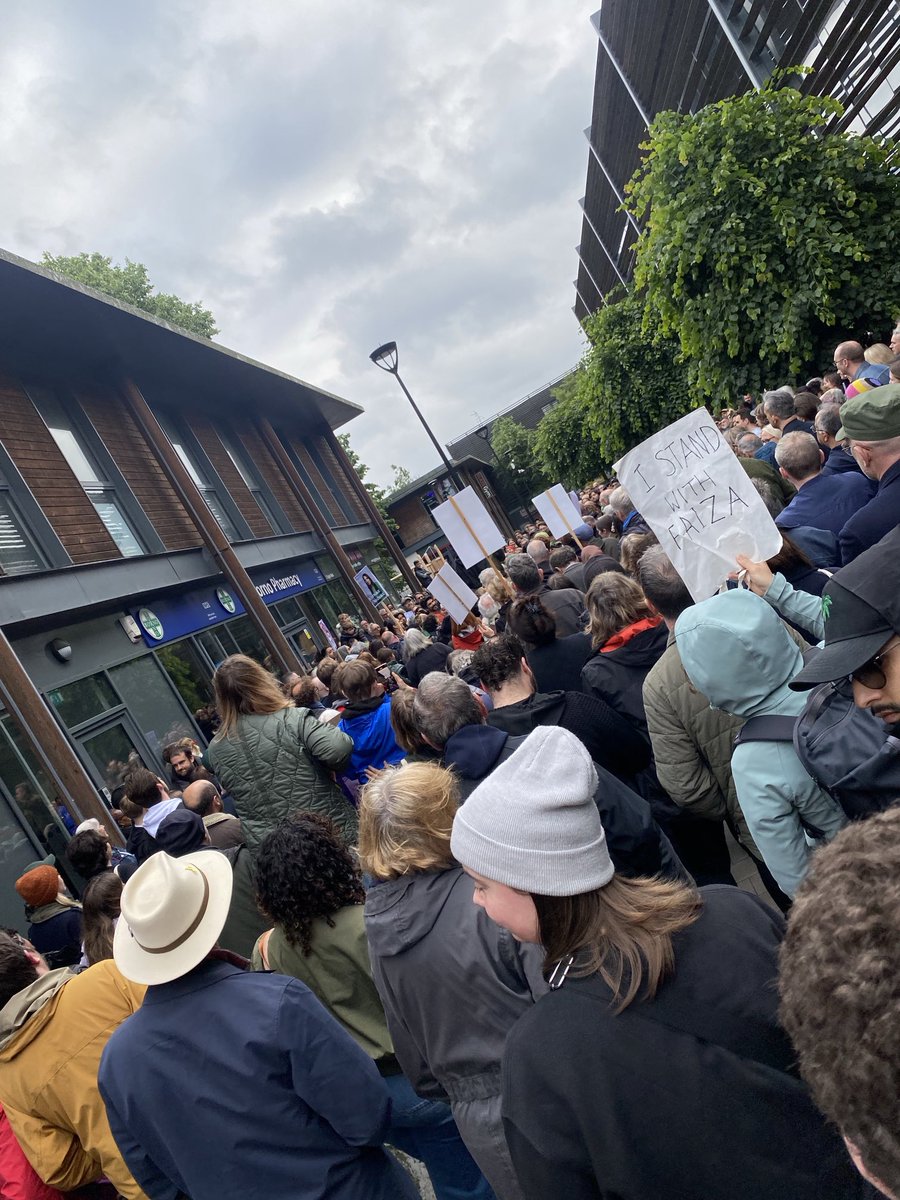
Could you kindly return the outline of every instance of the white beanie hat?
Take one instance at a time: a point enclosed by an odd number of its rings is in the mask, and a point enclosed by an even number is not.
[[[456,861],[487,879],[524,891],[549,896],[573,896],[604,887],[615,874],[594,796],[598,783],[593,761],[581,741],[571,733],[558,727],[538,726],[515,752],[478,785],[454,816],[450,847]]]

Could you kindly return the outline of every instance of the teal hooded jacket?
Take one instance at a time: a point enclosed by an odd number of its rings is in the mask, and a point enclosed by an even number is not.
[[[685,671],[696,688],[709,698],[711,706],[744,718],[765,715],[799,716],[807,696],[790,690],[788,684],[802,667],[802,655],[771,606],[748,590],[738,589],[714,596],[685,610],[675,625],[675,638]],[[807,871],[812,848],[803,826],[812,827],[829,841],[847,822],[838,804],[812,781],[789,742],[753,742],[735,747],[731,763],[738,799],[758,849],[782,890],[792,897]]]

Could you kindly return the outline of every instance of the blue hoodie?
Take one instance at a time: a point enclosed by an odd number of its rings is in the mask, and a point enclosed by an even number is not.
[[[365,771],[371,766],[380,769],[387,765],[398,764],[405,758],[405,753],[398,745],[394,736],[390,718],[391,704],[389,695],[348,705],[338,728],[352,738],[354,747],[346,773],[363,786],[369,781]]]
[[[675,638],[683,665],[692,684],[710,700],[711,706],[744,718],[762,715],[799,716],[807,697],[787,687],[803,665],[802,654],[771,607],[761,598],[742,588],[715,596],[689,608],[676,621]],[[792,897],[807,871],[812,849],[804,832],[804,821],[830,840],[847,822],[837,803],[817,786],[805,770],[790,742],[753,742],[735,747],[731,763],[738,799],[759,850],[783,892]]]

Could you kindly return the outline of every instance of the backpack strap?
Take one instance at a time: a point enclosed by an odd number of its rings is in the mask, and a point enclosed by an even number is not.
[[[795,725],[798,718],[788,716],[770,715],[749,718],[734,738],[734,747],[747,743],[769,741],[793,743]]]

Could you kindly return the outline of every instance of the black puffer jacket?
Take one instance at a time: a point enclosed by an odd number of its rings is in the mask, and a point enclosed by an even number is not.
[[[594,798],[605,830],[609,852],[617,872],[632,877],[660,874],[673,878],[690,880],[671,844],[654,820],[648,803],[603,767],[595,764],[599,784]],[[468,797],[478,784],[525,741],[525,736],[514,737],[487,724],[465,726],[449,739],[444,749],[443,763],[457,775],[463,800]],[[510,797],[510,804],[515,805],[515,797]]]
[[[584,665],[581,675],[582,691],[602,699],[640,730],[645,738],[649,738],[643,703],[642,692],[644,680],[649,672],[666,650],[668,639],[668,628],[662,622],[628,636],[628,629],[615,638],[627,637],[623,644],[614,649],[597,651]]]
[[[412,686],[417,687],[426,674],[436,671],[443,672],[446,667],[446,661],[451,651],[450,646],[439,642],[435,642],[421,650],[406,662],[406,677]]]

